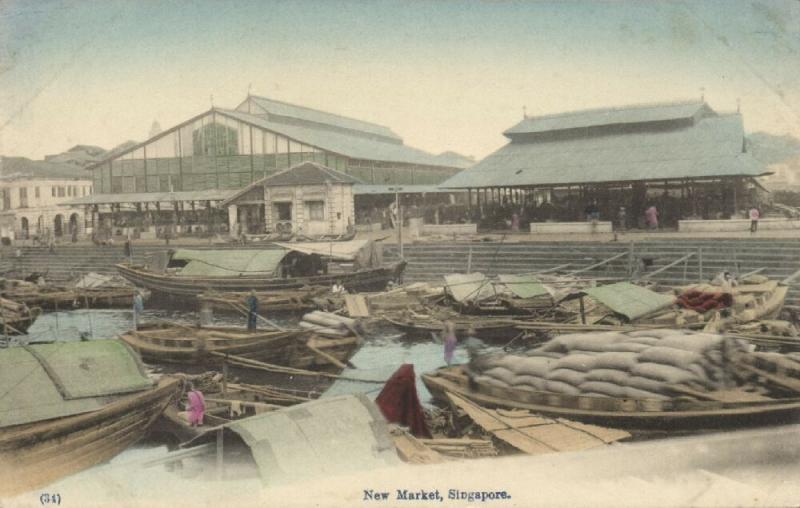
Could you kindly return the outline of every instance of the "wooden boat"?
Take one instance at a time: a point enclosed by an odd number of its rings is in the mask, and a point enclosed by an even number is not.
[[[681,294],[688,290],[703,291],[713,293],[725,292],[731,294],[733,301],[733,305],[730,309],[730,320],[737,323],[744,323],[761,320],[768,320],[777,318],[783,307],[789,287],[773,280],[757,284],[742,284],[731,288],[723,289],[717,286],[704,284],[675,288],[675,294]],[[687,309],[670,309],[665,311],[636,320],[636,323],[646,324],[673,325],[684,327],[704,327],[714,316],[714,312],[701,313]]]
[[[118,341],[99,340],[86,342],[59,343],[14,347],[0,351],[3,385],[11,390],[0,404],[0,458],[0,497],[14,495],[44,486],[61,478],[107,461],[143,437],[177,392],[179,384],[176,379],[164,377],[155,385],[147,378],[135,353]]]
[[[355,240],[348,242],[297,243],[275,243],[277,249],[203,250],[185,250],[169,251],[165,257],[146,265],[117,264],[117,269],[122,276],[134,284],[168,296],[194,299],[199,294],[205,291],[236,292],[289,290],[312,286],[330,287],[338,282],[351,291],[384,289],[390,280],[398,280],[405,268],[405,261],[384,267],[380,261],[380,256],[373,243],[365,240]]]
[[[281,389],[273,386],[227,383],[224,387],[217,383],[213,386],[199,388],[204,395],[206,407],[203,426],[193,428],[181,414],[187,400],[175,400],[169,404],[153,429],[171,435],[184,444],[201,435],[210,428],[229,423],[233,421],[316,399],[320,394]]]
[[[311,310],[317,307],[313,299],[330,292],[330,287],[316,287],[312,288],[303,288],[295,290],[269,291],[256,291],[259,304],[259,308],[268,312],[272,311],[283,312],[295,312]],[[197,298],[201,306],[208,306],[216,312],[241,313],[242,308],[250,292],[214,292],[202,292]]]
[[[514,321],[503,319],[494,319],[455,315],[442,317],[441,319],[417,317],[403,314],[397,314],[393,315],[385,314],[382,319],[395,327],[412,336],[429,338],[433,334],[441,334],[444,320],[453,321],[458,336],[467,336],[471,330],[477,338],[490,341],[510,341],[520,333]]]
[[[222,360],[211,353],[227,354],[277,365],[303,369],[332,367],[335,363],[330,357],[341,363],[346,363],[362,343],[358,337],[325,338],[304,330],[272,331],[262,331],[250,332],[242,328],[228,327],[205,327],[171,324],[159,324],[147,324],[121,335],[120,339],[139,352],[145,362],[153,363],[204,364],[219,364]]]
[[[632,429],[653,429],[676,430],[740,427],[765,424],[793,424],[800,413],[800,381],[796,392],[785,398],[769,398],[746,392],[724,392],[714,395],[716,400],[695,400],[676,398],[664,400],[644,399],[626,399],[562,394],[502,387],[470,381],[464,366],[444,368],[422,375],[422,380],[435,399],[447,403],[447,392],[459,395],[487,407],[523,409],[538,413],[607,426]]]
[[[42,312],[41,308],[37,307],[30,307],[24,303],[14,301],[0,297],[0,334],[7,335],[17,335],[26,333],[28,329],[35,321]]]
[[[61,310],[75,308],[128,308],[132,306],[133,298],[137,288],[129,285],[121,286],[75,287],[48,284],[42,285],[25,281],[6,281],[5,286],[0,293],[5,297],[18,302],[48,310]],[[144,292],[143,297],[145,301],[149,296],[149,291],[138,290]]]

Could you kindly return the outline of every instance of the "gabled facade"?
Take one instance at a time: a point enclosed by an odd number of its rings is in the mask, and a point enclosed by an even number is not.
[[[222,202],[221,206],[227,207],[231,231],[240,230],[245,233],[256,234],[267,232],[293,233],[306,236],[343,235],[351,231],[355,223],[355,215],[353,185],[360,182],[351,176],[314,162],[305,162],[255,182]]]

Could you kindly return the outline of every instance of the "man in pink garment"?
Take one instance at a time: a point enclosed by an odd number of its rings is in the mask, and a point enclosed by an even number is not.
[[[751,234],[757,232],[758,224],[760,217],[760,212],[757,207],[753,206],[749,212],[749,217],[751,221],[750,230]]]
[[[653,204],[645,210],[645,215],[646,223],[649,225],[650,229],[658,229],[658,213],[657,209]]]
[[[186,411],[181,412],[181,416],[188,421],[191,426],[194,427],[203,425],[204,414],[205,410],[205,403],[203,393],[195,389],[193,383],[189,382],[187,386],[188,392],[187,394],[188,402],[186,406]]]

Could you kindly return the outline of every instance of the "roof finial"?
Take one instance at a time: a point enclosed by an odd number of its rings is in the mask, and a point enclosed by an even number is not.
[[[214,107],[214,99],[213,94],[210,94],[210,103],[212,110]]]
[[[247,92],[247,96],[250,97],[251,95],[252,83],[249,83],[248,85]]]
[[[736,113],[740,113],[740,107],[741,103],[740,98],[737,97],[736,101],[737,107],[736,111],[738,112]]]
[[[523,110],[523,119],[527,119],[528,118],[527,113],[527,108],[524,104],[522,108]]]
[[[704,87],[700,87],[700,91],[701,95],[700,98],[701,102],[704,102],[704,95],[705,89]]]

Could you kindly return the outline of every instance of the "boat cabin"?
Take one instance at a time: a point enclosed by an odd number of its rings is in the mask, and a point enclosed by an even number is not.
[[[161,266],[153,266],[154,270],[180,277],[229,277],[262,276],[284,278],[309,277],[331,273],[356,271],[371,268],[381,267],[382,258],[379,245],[367,240],[354,240],[342,242],[327,242],[275,243],[276,249],[248,249],[202,250],[180,249],[170,251],[160,262]],[[153,260],[157,265],[160,260]]]

